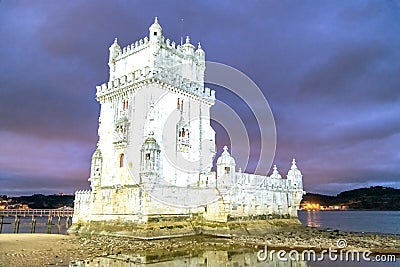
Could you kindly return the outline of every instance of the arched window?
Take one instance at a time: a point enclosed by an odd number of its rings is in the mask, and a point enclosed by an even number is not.
[[[120,154],[119,161],[119,167],[124,167],[124,154],[122,154],[124,153]]]

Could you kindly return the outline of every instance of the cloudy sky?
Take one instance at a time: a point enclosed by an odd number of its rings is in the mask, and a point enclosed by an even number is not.
[[[121,46],[125,46],[147,35],[155,16],[158,16],[164,35],[179,43],[180,36],[190,35],[193,44],[201,41],[208,60],[219,62],[235,67],[250,77],[260,88],[269,102],[276,121],[277,145],[275,161],[283,175],[289,169],[291,159],[295,156],[303,173],[305,191],[334,194],[344,190],[373,185],[400,186],[400,1],[224,1],[108,1],[3,1],[0,7],[0,194],[18,195],[36,193],[72,193],[78,189],[87,188],[91,155],[96,147],[99,106],[95,99],[95,86],[108,80],[108,48],[117,36]],[[217,91],[217,98],[225,93]]]

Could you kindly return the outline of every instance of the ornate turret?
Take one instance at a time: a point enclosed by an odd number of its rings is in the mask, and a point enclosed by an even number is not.
[[[140,151],[141,151],[141,156],[140,173],[146,175],[158,175],[160,164],[160,153],[161,151],[159,146],[155,138],[154,137],[154,133],[150,132],[148,137],[145,140]]]
[[[117,38],[115,38],[114,43],[110,46],[109,51],[110,51],[109,56],[109,63],[108,61],[109,69],[109,80],[111,81],[115,79],[116,61],[116,59],[121,52],[122,54],[122,51],[118,43]]]
[[[217,160],[217,184],[218,183],[222,181],[218,181],[219,180],[223,179],[225,183],[225,185],[229,185],[226,183],[233,183],[235,179],[235,170],[236,164],[234,159],[230,154],[228,151],[228,147],[224,146],[223,150],[224,150],[220,157]]]
[[[298,168],[296,164],[296,160],[294,159],[293,159],[291,168],[288,172],[287,177],[291,182],[290,182],[292,187],[295,188],[303,188],[302,181],[302,174],[300,170]]]
[[[91,182],[91,184],[92,190],[95,191],[100,185],[101,180],[102,168],[103,158],[100,149],[96,149],[96,150],[93,154],[91,164],[91,171],[90,178],[87,180]]]
[[[118,55],[122,51],[120,46],[119,46],[117,38],[116,37],[112,45],[110,46],[109,51],[110,51],[109,58],[109,63],[111,63],[115,61],[115,59]]]
[[[198,44],[197,50],[195,51],[195,55],[196,57],[200,62],[204,62],[205,60],[205,53],[201,46],[200,41]]]
[[[282,177],[279,173],[276,165],[274,165],[273,170],[273,172],[271,176],[269,177],[274,178],[282,178]]]
[[[185,55],[189,56],[193,56],[194,54],[195,48],[190,42],[190,38],[188,35],[186,38],[186,41],[184,45],[182,45],[182,48]]]
[[[151,43],[157,43],[161,41],[162,39],[162,28],[158,22],[158,18],[156,16],[154,22],[149,28],[149,38]]]

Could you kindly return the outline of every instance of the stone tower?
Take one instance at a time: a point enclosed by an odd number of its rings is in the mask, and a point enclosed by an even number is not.
[[[101,105],[98,148],[103,163],[100,182],[101,186],[133,185],[139,182],[138,174],[143,172],[143,166],[147,161],[140,148],[144,146],[150,133],[157,146],[168,149],[158,151],[157,166],[158,175],[170,183],[181,186],[191,185],[197,182],[199,173],[210,171],[211,165],[204,165],[203,142],[214,142],[215,134],[210,125],[210,108],[214,102],[214,91],[204,87],[205,55],[199,44],[197,49],[191,44],[188,36],[184,45],[178,46],[162,35],[162,28],[156,19],[149,29],[149,36],[121,49],[116,38],[110,48],[109,63],[110,73],[108,82],[97,87],[97,100]],[[183,159],[196,164],[190,166],[190,170],[178,170],[175,164]],[[212,150],[207,162],[211,162],[214,155]]]
[[[303,193],[302,175],[294,160],[285,180],[275,168],[271,176],[251,174],[236,170],[236,161],[225,146],[221,155],[217,160],[216,172],[210,171],[215,154],[215,133],[211,126],[210,109],[215,103],[215,92],[204,86],[205,54],[199,42],[196,49],[188,36],[184,44],[179,45],[163,36],[162,28],[156,17],[149,29],[148,36],[122,48],[116,38],[109,48],[109,77],[107,82],[97,86],[96,98],[100,105],[100,110],[98,134],[99,138],[91,163],[90,182],[91,190],[76,191],[73,224],[75,228],[85,228],[89,233],[93,230],[100,232],[110,225],[115,230],[117,226],[124,231],[134,224],[136,229],[141,225],[164,221],[174,224],[179,221],[180,227],[174,230],[194,234],[192,220],[199,222],[212,221],[222,223],[238,220],[297,217],[297,212]],[[139,232],[134,235],[148,234]],[[163,199],[157,198],[163,194]]]

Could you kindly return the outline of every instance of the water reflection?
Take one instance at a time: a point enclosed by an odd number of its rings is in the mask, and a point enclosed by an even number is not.
[[[307,226],[314,227],[321,227],[320,216],[320,212],[315,210],[308,210],[307,213]]]
[[[19,226],[18,233],[33,233],[31,232],[40,233],[62,234],[66,234],[66,219],[64,218],[61,219],[61,223],[58,223],[58,217],[53,217],[51,221],[51,225],[49,228],[48,221],[48,217],[36,217],[36,224],[32,228],[32,216],[20,217],[20,218],[20,222]],[[15,216],[5,216],[3,219],[3,225],[0,234],[9,234],[15,232]]]
[[[102,266],[125,267],[136,266],[154,267],[171,266],[182,267],[186,266],[201,267],[225,267],[229,266],[236,267],[246,266],[285,267],[309,267],[305,261],[278,261],[275,257],[274,259],[261,262],[257,260],[257,253],[249,250],[229,251],[220,251],[184,252],[180,252],[164,254],[160,253],[151,255],[127,254],[112,255],[105,257],[97,258],[92,261],[79,261],[71,262],[69,266],[87,266],[93,267]]]

